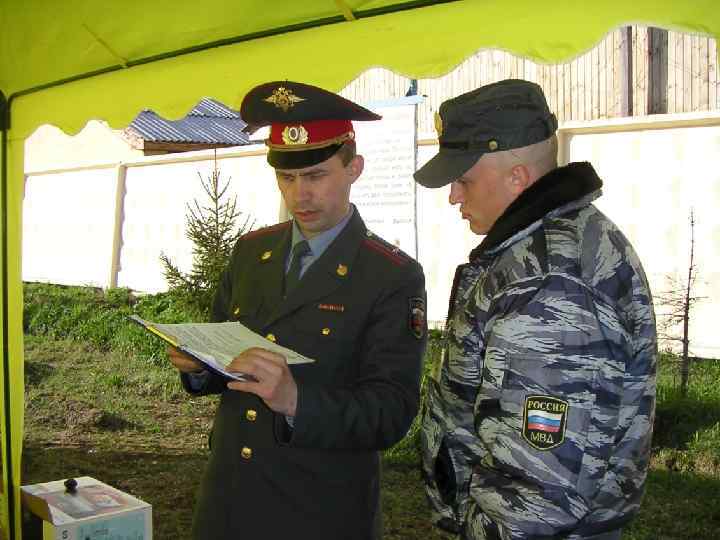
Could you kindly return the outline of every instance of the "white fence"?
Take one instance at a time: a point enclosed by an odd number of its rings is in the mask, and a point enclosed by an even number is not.
[[[695,294],[706,298],[696,304],[691,327],[694,354],[720,357],[720,339],[713,324],[720,302],[720,171],[720,113],[701,113],[564,124],[559,134],[562,161],[591,160],[606,185],[598,206],[620,226],[637,249],[656,293],[665,289],[667,276],[683,276],[687,270],[690,207],[696,211],[696,262],[700,273]],[[212,167],[212,151],[180,155],[142,158],[111,163],[28,171],[24,207],[23,279],[31,281],[128,287],[149,292],[165,290],[158,256],[162,250],[186,269],[191,266],[191,247],[185,237],[185,204],[201,194],[197,171],[208,175]],[[465,261],[470,250],[479,242],[448,202],[448,189],[427,190],[412,183],[411,171],[438,151],[434,140],[415,141],[413,106],[407,104],[383,111],[387,121],[358,127],[359,148],[366,155],[367,173],[353,188],[353,199],[371,228],[421,261],[427,278],[429,320],[438,325],[444,320],[454,267]],[[232,191],[237,194],[239,209],[252,215],[258,225],[268,225],[285,217],[273,175],[260,148],[218,150],[218,163],[224,177],[232,177]]]

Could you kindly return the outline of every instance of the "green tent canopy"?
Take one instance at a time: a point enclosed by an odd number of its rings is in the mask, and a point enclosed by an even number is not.
[[[369,67],[382,66],[413,79],[441,76],[482,48],[498,48],[545,63],[564,62],[591,48],[608,32],[622,25],[641,24],[720,37],[720,12],[716,0],[659,1],[655,0],[552,1],[516,0],[393,1],[389,0],[306,0],[291,2],[269,2],[265,0],[209,0],[202,2],[115,0],[100,2],[89,0],[0,0],[0,166],[2,218],[0,229],[2,368],[0,372],[0,424],[2,428],[2,483],[0,491],[0,538],[20,539],[18,490],[23,426],[23,377],[21,246],[24,139],[42,124],[53,124],[68,133],[78,133],[90,119],[102,119],[117,128],[126,126],[141,109],[150,108],[167,118],[181,118],[201,97],[210,96],[236,108],[247,90],[260,82],[285,79],[299,80],[337,91]]]

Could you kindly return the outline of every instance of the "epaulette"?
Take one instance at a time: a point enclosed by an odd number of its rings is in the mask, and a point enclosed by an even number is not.
[[[251,231],[242,236],[241,239],[245,240],[262,237],[273,232],[277,232],[282,230],[288,227],[293,222],[289,219],[288,221],[282,222],[278,224]]]
[[[411,258],[397,247],[368,231],[366,238],[363,238],[362,245],[380,254],[397,266],[401,266],[410,262]]]

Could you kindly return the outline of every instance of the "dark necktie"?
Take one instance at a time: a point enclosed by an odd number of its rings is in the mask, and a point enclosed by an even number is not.
[[[293,247],[291,263],[289,270],[286,276],[285,287],[285,296],[289,295],[291,292],[297,285],[300,280],[301,265],[301,261],[304,256],[311,252],[308,242],[306,240],[302,240]]]

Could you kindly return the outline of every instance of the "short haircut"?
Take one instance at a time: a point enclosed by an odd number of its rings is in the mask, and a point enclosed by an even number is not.
[[[341,160],[343,166],[346,166],[356,157],[357,153],[356,145],[355,141],[346,141],[341,145],[336,154]]]

